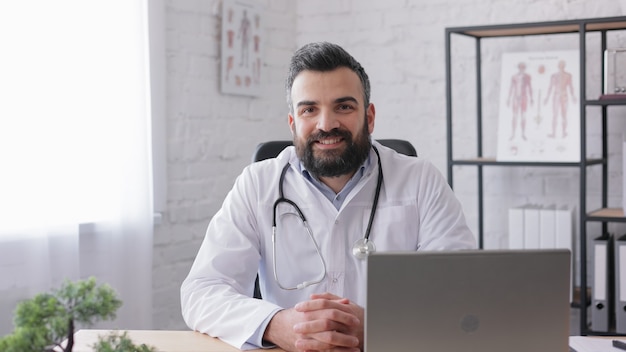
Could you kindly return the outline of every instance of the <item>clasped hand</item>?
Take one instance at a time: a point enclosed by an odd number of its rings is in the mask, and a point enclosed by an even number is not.
[[[313,294],[310,300],[299,303],[293,308],[282,310],[273,317],[265,332],[265,339],[288,351],[316,352],[345,351],[361,352],[363,345],[363,335],[364,309],[344,298],[329,293]]]

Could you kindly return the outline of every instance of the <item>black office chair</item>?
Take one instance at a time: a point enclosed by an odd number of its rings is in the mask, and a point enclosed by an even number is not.
[[[255,162],[275,157],[285,148],[292,145],[292,141],[286,140],[278,140],[276,141],[269,141],[258,144],[253,154],[252,161]],[[410,156],[417,156],[417,152],[409,141],[397,139],[378,139],[377,141],[383,145],[393,149],[400,153]],[[255,281],[255,285],[253,297],[255,298],[262,299],[260,291],[258,274]]]
[[[275,157],[285,148],[292,145],[292,141],[286,140],[278,140],[276,141],[269,141],[258,144],[253,154],[252,161],[254,162]],[[378,139],[377,141],[383,145],[393,149],[400,153],[410,156],[417,156],[417,152],[409,141],[397,139]]]

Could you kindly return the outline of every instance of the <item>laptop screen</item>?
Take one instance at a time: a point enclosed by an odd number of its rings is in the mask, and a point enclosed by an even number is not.
[[[522,352],[535,351],[568,352],[570,273],[570,250],[470,250],[449,252],[430,252],[374,253],[368,257],[367,299],[365,329],[365,352],[441,351]]]

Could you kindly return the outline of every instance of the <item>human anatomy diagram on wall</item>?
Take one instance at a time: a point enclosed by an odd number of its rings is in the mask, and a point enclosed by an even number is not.
[[[222,9],[221,78],[221,89],[222,93],[256,96],[260,95],[261,89],[261,80],[263,36],[261,11],[249,2],[234,0],[223,0]]]
[[[580,90],[579,61],[578,50],[567,51],[503,53],[500,88],[497,161],[535,161],[558,162],[580,162],[580,98],[578,94]]]

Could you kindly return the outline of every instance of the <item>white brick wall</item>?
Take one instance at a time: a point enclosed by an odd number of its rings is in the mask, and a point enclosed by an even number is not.
[[[154,255],[154,327],[158,329],[185,329],[180,312],[179,287],[189,269],[198,249],[209,221],[220,206],[235,178],[250,161],[252,152],[257,144],[268,139],[290,139],[287,123],[287,110],[284,96],[283,81],[286,74],[286,64],[296,47],[296,3],[288,0],[257,1],[264,10],[265,38],[265,59],[262,79],[265,87],[261,97],[255,98],[221,94],[219,88],[221,9],[221,1],[189,0],[172,0],[166,2],[167,106],[167,148],[168,198],[162,224],[156,228]]]
[[[223,95],[219,91],[221,0],[165,0],[167,91],[166,111],[167,185],[167,207],[163,214],[162,224],[156,227],[154,243],[154,329],[186,329],[180,314],[179,288],[191,265],[210,219],[220,206],[235,178],[249,161],[255,145],[264,140],[290,138],[283,86],[288,60],[295,49],[306,42],[320,40],[332,41],[342,45],[364,65],[372,80],[372,99],[377,109],[376,138],[403,138],[413,142],[421,157],[431,160],[445,174],[446,167],[445,114],[444,28],[468,25],[498,24],[626,15],[626,0],[260,0],[254,0],[264,9],[265,37],[262,96],[257,98]],[[486,246],[500,246],[506,231],[506,208],[528,202],[578,203],[578,173],[575,169],[485,168]],[[621,142],[626,129],[626,108],[612,107],[610,111],[609,206],[621,206],[622,188]],[[455,191],[463,203],[471,226],[476,227],[476,174],[474,168],[457,168],[455,172]],[[525,39],[495,40],[496,45],[484,45],[485,63],[498,68],[499,53],[505,50],[522,50],[538,44]],[[472,119],[455,121],[462,134],[456,134],[455,146],[474,146]],[[599,167],[589,168],[589,209],[599,205]],[[560,36],[547,39],[538,46],[570,49],[578,47],[575,39]],[[485,151],[495,153],[496,124],[494,118],[485,127]],[[589,122],[589,155],[599,155],[599,130],[596,123]],[[3,289],[0,297],[5,305],[24,295],[18,289]],[[455,84],[462,92],[473,87],[473,78],[459,76]],[[453,53],[459,59],[473,56],[473,47],[462,47]],[[609,45],[626,46],[626,35],[609,37]],[[496,97],[499,87],[486,84],[485,99]],[[463,99],[462,94],[457,99],[461,105],[473,112],[472,99]],[[497,79],[499,71],[485,70],[484,82]],[[460,60],[458,67],[470,73],[474,70],[471,62]],[[590,95],[597,90],[592,84],[598,80],[597,75],[588,77]],[[624,233],[623,227],[612,224],[608,230]],[[495,116],[495,110],[484,106],[486,116]],[[599,226],[589,226],[590,236],[599,231]],[[0,326],[0,332],[8,331],[9,326]]]
[[[160,329],[185,329],[180,314],[178,289],[192,262],[210,220],[243,167],[248,163],[255,145],[264,140],[290,137],[287,126],[283,84],[288,60],[294,49],[309,41],[324,40],[341,44],[364,65],[372,81],[372,101],[376,104],[378,117],[374,136],[378,138],[394,137],[408,139],[415,145],[421,157],[429,159],[445,174],[446,165],[445,120],[444,27],[456,26],[527,22],[626,15],[626,0],[518,0],[385,0],[299,0],[266,0],[257,2],[265,9],[266,40],[263,80],[266,88],[259,99],[219,94],[220,0],[169,0],[166,11],[167,35],[167,141],[168,201],[162,224],[156,230],[154,254],[154,327]],[[506,231],[506,207],[529,201],[578,203],[578,172],[572,169],[486,169],[486,229],[488,246],[499,246]],[[621,196],[621,141],[626,110],[611,108],[610,204],[619,207]],[[455,188],[464,205],[472,226],[476,226],[475,171],[471,168],[458,168],[455,174]],[[529,44],[521,39],[487,48],[487,59],[496,64],[501,50],[525,48]],[[590,208],[598,198],[597,177],[592,169],[590,178]],[[474,148],[471,132],[455,141],[457,146],[468,145]],[[567,46],[567,40],[548,39],[546,46]],[[485,149],[495,152],[495,139],[487,138]],[[497,86],[486,92],[486,98],[497,96]],[[473,130],[473,122],[459,122],[459,125]],[[494,121],[486,130],[495,136],[496,126]],[[598,139],[596,129],[589,138]],[[471,54],[456,52],[461,58]],[[470,82],[457,82],[462,88]],[[473,65],[467,64],[470,73]]]

